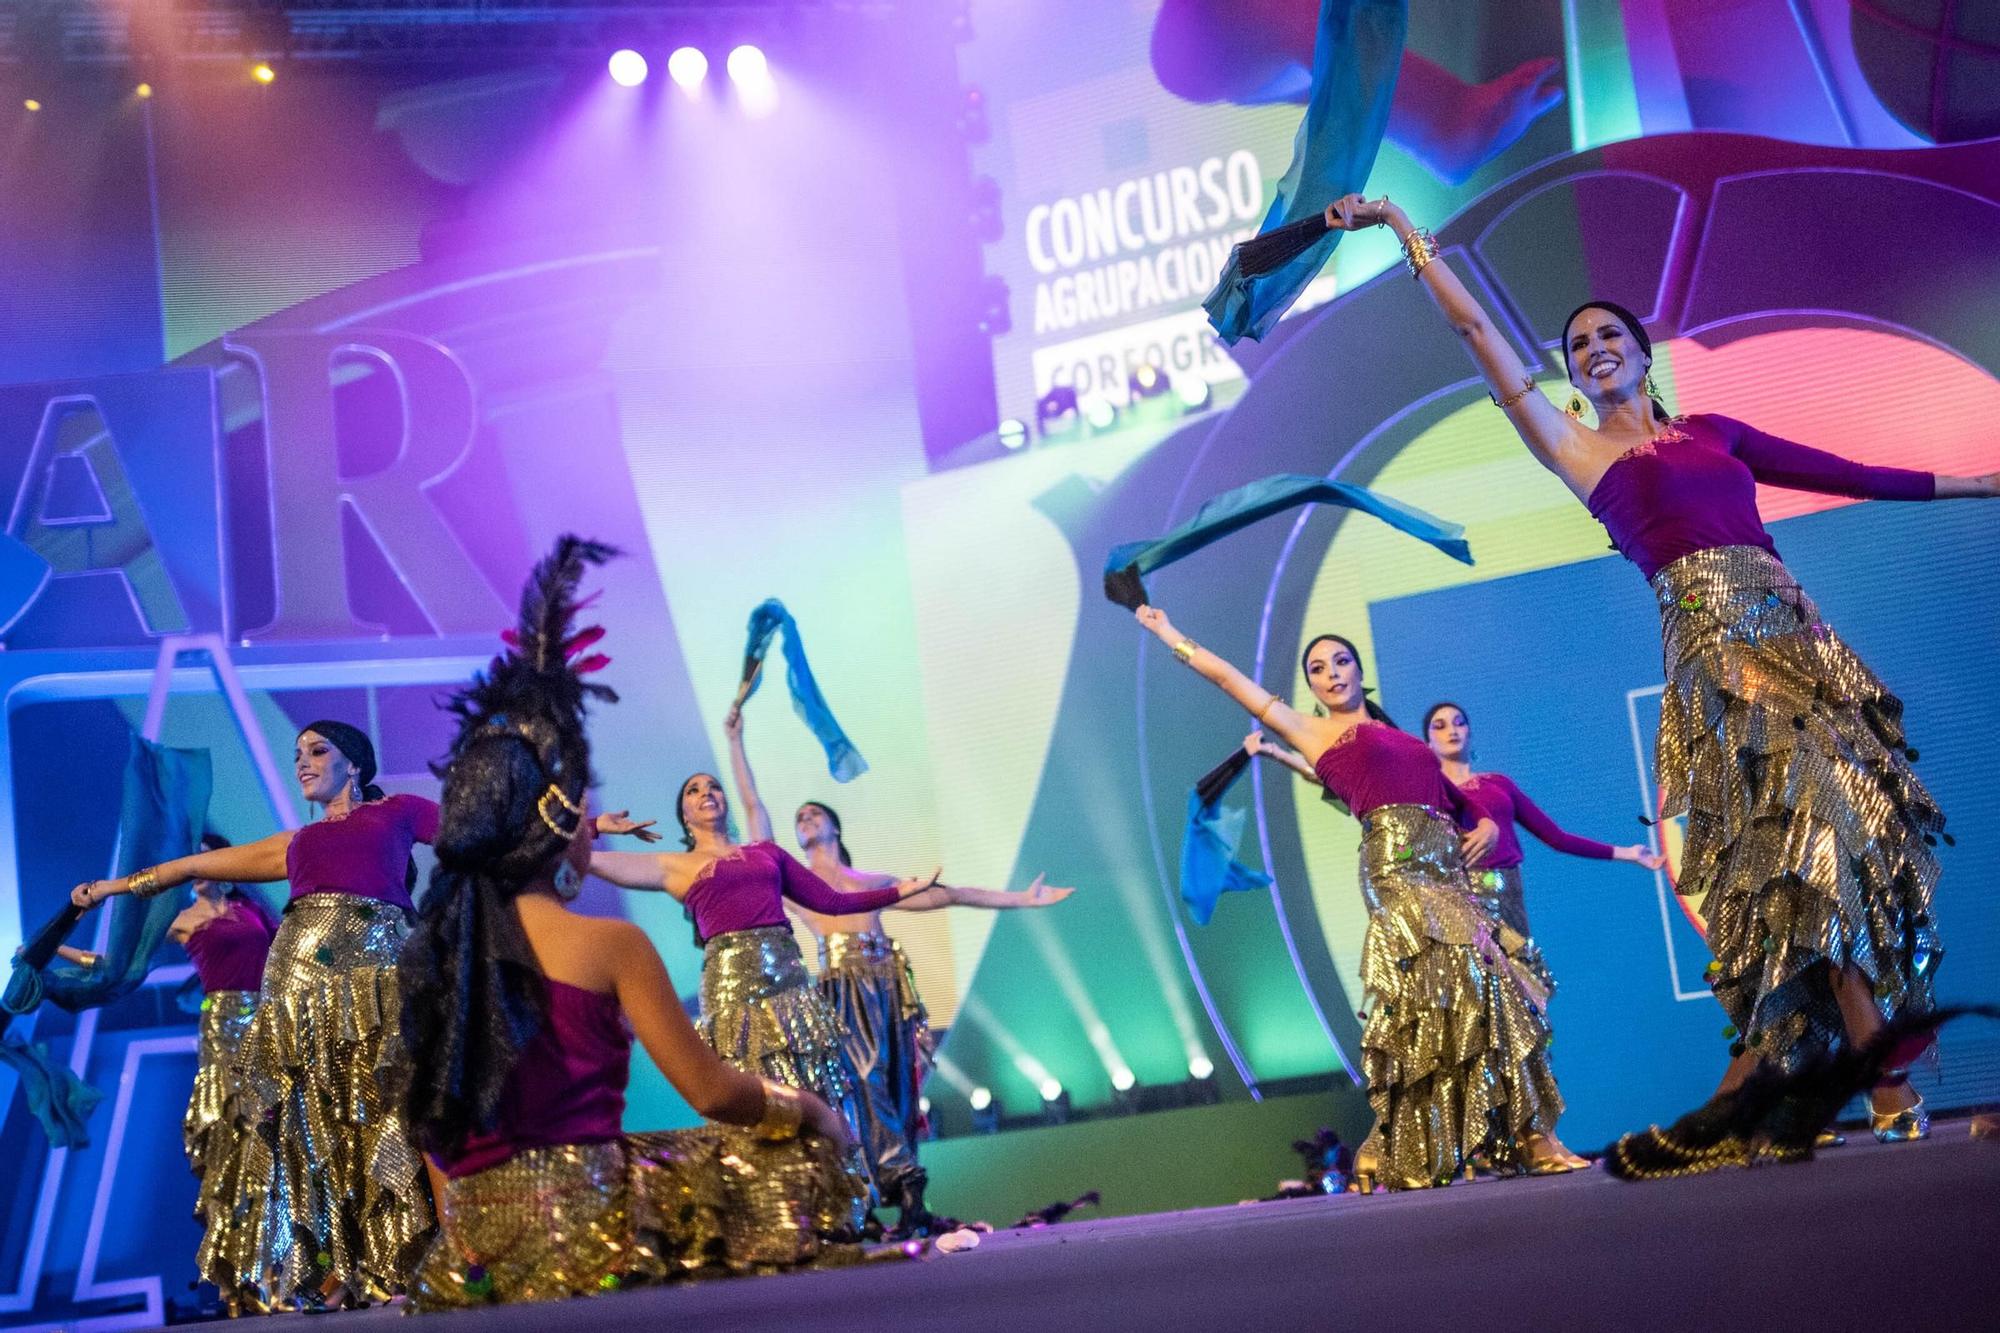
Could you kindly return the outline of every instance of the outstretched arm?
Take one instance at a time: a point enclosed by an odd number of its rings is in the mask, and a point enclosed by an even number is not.
[[[1219,688],[1265,726],[1276,732],[1289,744],[1302,751],[1322,751],[1332,739],[1319,734],[1314,720],[1296,711],[1276,695],[1262,687],[1224,659],[1186,638],[1173,626],[1162,609],[1151,606],[1141,606],[1135,613],[1140,623],[1168,646],[1195,672]]]
[[[1417,277],[1467,351],[1496,401],[1531,452],[1548,468],[1566,476],[1564,456],[1575,441],[1570,421],[1532,385],[1532,376],[1516,350],[1441,256],[1421,265]],[[1409,253],[1412,233],[1419,230],[1400,206],[1385,198],[1370,201],[1355,193],[1329,205],[1325,215],[1330,229],[1357,230],[1378,224],[1390,227]]]
[[[1772,435],[1742,423],[1721,417],[1724,429],[1732,431],[1731,449],[1759,481],[1790,489],[1866,499],[1921,501],[1942,498],[1991,498],[2000,494],[2000,472],[1980,477],[1943,476],[1916,470],[1866,465]]]
[[[1269,739],[1260,731],[1252,731],[1244,742],[1245,751],[1254,757],[1259,756],[1278,762],[1316,785],[1323,785],[1317,772],[1309,762],[1298,752]]]
[[[284,829],[254,843],[219,848],[167,861],[133,875],[113,880],[99,880],[77,885],[71,895],[72,904],[87,908],[95,906],[116,893],[134,892],[148,897],[197,879],[242,883],[279,881],[287,878],[286,853],[294,832]]]
[[[593,850],[590,859],[590,873],[622,888],[646,891],[668,891],[667,855],[656,853],[616,852]]]
[[[894,905],[897,909],[909,911],[927,911],[956,906],[973,907],[993,910],[1049,907],[1071,895],[1074,888],[1046,885],[1043,875],[1037,875],[1029,887],[1019,892],[962,886],[935,885],[903,899]]]
[[[825,916],[836,916],[878,911],[894,906],[901,900],[932,888],[936,883],[937,871],[926,877],[900,880],[879,888],[846,892],[836,889],[790,856],[780,853],[779,858],[783,896],[809,911]]]
[[[757,789],[744,744],[742,705],[740,695],[738,702],[734,703],[725,718],[724,730],[729,742],[730,761],[739,804],[743,810],[750,842],[771,841],[773,836],[771,821]]]
[[[1610,844],[1589,839],[1565,831],[1510,779],[1495,775],[1482,780],[1504,782],[1513,802],[1517,822],[1550,848],[1564,854],[1593,859],[1614,859],[1617,849]]]

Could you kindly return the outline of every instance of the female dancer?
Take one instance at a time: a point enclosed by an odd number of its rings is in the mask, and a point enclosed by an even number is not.
[[[934,1046],[910,965],[900,946],[883,931],[880,912],[847,909],[852,896],[896,884],[897,876],[854,870],[838,815],[825,803],[807,802],[795,814],[794,833],[813,873],[842,893],[841,909],[833,914],[793,905],[818,942],[820,991],[842,1024],[844,1049],[859,1090],[855,1102],[863,1148],[883,1205],[899,1208],[898,1231],[909,1235],[924,1228],[929,1218],[923,1203],[928,1176],[919,1163],[917,1142],[922,1123],[921,1088],[930,1070]],[[1047,907],[1068,897],[1073,889],[1046,885],[1040,876],[1021,893],[937,884],[893,904],[891,908],[919,912],[960,905],[999,910]],[[725,719],[732,767],[753,840],[770,840],[773,831],[744,748],[740,706]]]
[[[1565,321],[1562,342],[1570,381],[1597,411],[1595,430],[1555,409],[1537,389],[1515,351],[1437,252],[1435,242],[1392,202],[1348,196],[1327,207],[1329,227],[1391,226],[1403,241],[1410,267],[1464,341],[1495,399],[1533,455],[1567,484],[1650,582],[1662,612],[1667,687],[1655,761],[1665,814],[1688,817],[1681,883],[1701,897],[1715,959],[1711,982],[1732,1023],[1732,1057],[1717,1096],[1731,1094],[1761,1061],[1787,1070],[1838,1042],[1863,1043],[1890,1017],[1929,1010],[1939,946],[1930,904],[1939,866],[1927,844],[1942,828],[1942,816],[1905,761],[1900,702],[1830,629],[1779,559],[1755,505],[1755,482],[1860,498],[1915,499],[2000,496],[2000,473],[1964,478],[1854,464],[1716,415],[1669,417],[1650,387],[1651,337],[1632,313],[1608,301],[1586,302]],[[1928,1119],[1900,1069],[1872,1092],[1874,1131],[1884,1141],[1924,1137]],[[1699,1168],[1675,1150],[1671,1132],[1648,1131],[1640,1148],[1671,1170]]]
[[[305,799],[322,810],[321,819],[249,844],[177,858],[119,880],[79,884],[72,900],[88,908],[121,891],[149,897],[195,878],[244,883],[290,880],[292,895],[263,970],[261,998],[237,1056],[250,1121],[270,1128],[251,1145],[243,1169],[248,1187],[264,1192],[266,1212],[258,1255],[242,1276],[264,1283],[270,1301],[332,1306],[396,1291],[432,1232],[432,1211],[419,1159],[378,1083],[378,1072],[401,1059],[395,958],[409,927],[412,843],[432,839],[438,806],[414,795],[387,796],[372,783],[377,763],[367,735],[344,723],[318,720],[298,733],[294,765]]]
[[[1655,871],[1664,864],[1664,858],[1642,844],[1616,846],[1566,833],[1507,776],[1496,772],[1476,773],[1471,769],[1471,730],[1465,709],[1452,702],[1434,703],[1425,715],[1423,733],[1447,777],[1493,817],[1500,832],[1495,849],[1473,874],[1475,888],[1494,897],[1497,913],[1506,924],[1532,940],[1524,899],[1520,869],[1525,858],[1515,830],[1517,821],[1553,850],[1577,857],[1626,861]],[[1540,959],[1531,942],[1530,951]]]
[[[1489,916],[1467,881],[1467,868],[1491,852],[1497,825],[1445,778],[1434,755],[1364,696],[1358,654],[1345,638],[1323,634],[1308,644],[1302,662],[1316,715],[1303,715],[1214,654],[1182,636],[1159,609],[1145,605],[1136,614],[1182,661],[1304,754],[1315,755],[1315,776],[1362,821],[1361,887],[1370,914],[1362,951],[1362,978],[1368,1007],[1362,1037],[1368,1094],[1378,1122],[1357,1158],[1356,1175],[1365,1191],[1377,1174],[1392,1190],[1448,1184],[1473,1158],[1543,1174],[1570,1170],[1574,1163],[1552,1134],[1563,1105],[1546,1056],[1545,993],[1507,946],[1520,940]]]
[[[172,919],[168,936],[187,950],[203,992],[196,1077],[183,1122],[184,1148],[199,1187],[194,1212],[205,1228],[196,1255],[200,1279],[216,1286],[232,1314],[264,1309],[256,1273],[267,1181],[253,1178],[244,1170],[256,1136],[235,1062],[257,1008],[265,959],[279,925],[259,899],[240,885],[197,879],[192,904]],[[58,953],[82,967],[95,967],[100,956],[60,945]],[[222,836],[207,832],[201,841],[204,852],[231,846]]]
[[[440,1232],[411,1284],[422,1310],[597,1293],[633,1280],[781,1268],[820,1257],[823,1234],[846,1222],[861,1185],[839,1166],[847,1126],[820,1098],[728,1067],[696,1037],[658,954],[638,926],[569,911],[590,858],[590,755],[582,717],[587,698],[616,699],[604,687],[585,685],[551,644],[566,641],[581,570],[609,551],[568,538],[538,570],[525,599],[517,647],[454,702],[462,724],[446,765],[432,889],[402,958],[403,1029],[412,1054],[400,1110],[443,1171]],[[704,1116],[754,1132],[717,1127],[627,1136],[620,1131],[634,1034],[668,1079]]]
[[[718,1055],[736,1068],[814,1093],[841,1110],[858,1135],[861,1113],[855,1076],[844,1055],[841,1021],[814,986],[785,915],[785,901],[828,916],[875,912],[935,886],[936,875],[845,894],[809,871],[764,836],[740,845],[729,830],[729,805],[719,779],[697,772],[683,783],[676,808],[685,851],[662,853],[594,852],[590,872],[624,888],[665,892],[685,905],[704,950],[699,1031]],[[854,1165],[866,1171],[857,1150]]]

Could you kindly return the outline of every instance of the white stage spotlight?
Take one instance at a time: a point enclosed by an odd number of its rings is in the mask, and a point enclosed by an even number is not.
[[[673,82],[689,95],[694,95],[705,81],[709,68],[708,59],[702,51],[689,45],[677,49],[670,55],[667,67]]]
[[[630,88],[639,86],[647,79],[649,71],[648,61],[638,51],[627,48],[613,52],[608,61],[608,69],[612,80],[621,86]]]

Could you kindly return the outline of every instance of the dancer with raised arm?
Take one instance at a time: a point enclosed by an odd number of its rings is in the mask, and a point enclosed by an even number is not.
[[[883,1205],[899,1208],[897,1233],[918,1234],[929,1225],[924,1199],[928,1176],[919,1162],[917,1144],[923,1121],[920,1099],[934,1051],[926,1014],[907,956],[883,928],[881,910],[825,913],[794,903],[791,908],[813,933],[819,948],[819,990],[842,1024],[847,1060],[860,1090],[855,1102],[861,1141]],[[806,802],[795,812],[794,833],[813,873],[848,897],[896,885],[897,876],[856,870],[846,849],[840,817],[824,802]],[[956,906],[1001,910],[1048,907],[1071,895],[1072,889],[1046,885],[1039,875],[1027,889],[1017,892],[938,884],[890,905],[888,910],[927,911]],[[769,840],[773,831],[744,747],[742,710],[738,706],[725,719],[733,769],[753,840]]]
[[[659,956],[638,926],[570,911],[591,853],[590,753],[583,723],[588,700],[615,701],[607,687],[585,683],[565,652],[582,572],[611,553],[597,544],[566,537],[530,580],[512,649],[453,702],[461,724],[445,766],[435,872],[420,920],[403,953],[404,1029],[412,1056],[398,1107],[444,1174],[439,1235],[412,1282],[418,1308],[428,1310],[601,1293],[632,1282],[777,1269],[826,1256],[826,1233],[844,1225],[861,1185],[840,1166],[846,1124],[820,1098],[728,1067],[696,1037]],[[655,1134],[623,1134],[624,1094],[634,1036],[675,1087],[714,1125]]]
[[[808,870],[766,837],[739,844],[730,829],[728,801],[719,779],[699,772],[682,783],[676,809],[684,851],[660,853],[594,852],[590,872],[624,888],[667,893],[685,906],[704,951],[699,1030],[718,1055],[734,1066],[816,1094],[843,1112],[858,1136],[861,1119],[856,1078],[846,1059],[842,1023],[812,981],[784,911],[787,901],[829,916],[878,911],[935,886],[936,876],[908,879],[865,891],[842,893]],[[865,1209],[855,1215],[857,1228],[865,1222]]]
[[[1378,1179],[1393,1190],[1448,1184],[1474,1161],[1541,1174],[1572,1170],[1576,1161],[1553,1136],[1563,1104],[1547,1059],[1546,993],[1517,956],[1525,940],[1491,917],[1468,883],[1467,872],[1490,854],[1499,833],[1494,822],[1445,778],[1436,758],[1419,740],[1400,731],[1364,693],[1359,657],[1350,641],[1324,634],[1309,642],[1301,662],[1316,713],[1302,714],[1215,654],[1181,635],[1157,606],[1141,606],[1135,614],[1179,659],[1313,762],[1316,777],[1361,821],[1360,884],[1369,914],[1360,967],[1366,1005],[1362,1041],[1368,1096],[1378,1122],[1356,1158],[1356,1178],[1365,1191]]]
[[[1899,701],[1832,630],[1780,560],[1756,508],[1756,483],[1858,498],[1917,500],[2000,496],[2000,474],[1958,477],[1852,463],[1719,415],[1670,416],[1651,385],[1652,340],[1638,317],[1612,301],[1588,300],[1565,320],[1560,341],[1571,386],[1596,409],[1595,428],[1556,409],[1539,390],[1509,341],[1439,255],[1435,241],[1392,201],[1349,195],[1326,208],[1326,225],[1344,230],[1386,224],[1402,239],[1408,265],[1462,340],[1499,407],[1536,459],[1562,479],[1649,582],[1661,611],[1666,687],[1655,762],[1664,815],[1688,817],[1680,887],[1700,899],[1713,955],[1712,986],[1730,1018],[1731,1059],[1717,1096],[1726,1099],[1762,1061],[1786,1070],[1840,1043],[1863,1044],[1891,1017],[1930,1010],[1940,947],[1931,903],[1940,868],[1931,847],[1944,818],[1908,764]],[[1675,1173],[1746,1161],[1757,1145],[1732,1138],[1696,1153],[1682,1151],[1672,1130],[1653,1130],[1620,1142],[1632,1175]],[[1871,1094],[1874,1133],[1883,1141],[1924,1138],[1928,1120],[1900,1065]]]
[[[378,1077],[405,1058],[396,1025],[400,1004],[395,963],[411,919],[412,844],[432,839],[439,807],[420,796],[388,796],[377,786],[375,750],[364,732],[338,721],[316,721],[299,732],[293,758],[301,792],[322,816],[301,829],[168,861],[124,878],[77,885],[72,901],[89,908],[122,891],[148,897],[193,880],[245,883],[290,880],[291,897],[263,968],[259,1003],[236,1056],[250,1123],[265,1125],[241,1169],[267,1195],[255,1270],[242,1276],[264,1285],[270,1302],[334,1308],[395,1293],[430,1236],[434,1218],[424,1174],[403,1122],[388,1104]]]

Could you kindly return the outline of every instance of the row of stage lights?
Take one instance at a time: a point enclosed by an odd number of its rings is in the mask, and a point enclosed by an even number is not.
[[[1133,1071],[1121,1066],[1110,1075],[1115,1095],[1107,1113],[1114,1114],[1210,1103],[1217,1098],[1214,1064],[1205,1055],[1197,1054],[1189,1058],[1187,1083],[1140,1089]],[[1054,1076],[1045,1076],[1036,1088],[1041,1101],[1039,1117],[1044,1124],[1066,1124],[1073,1116],[1068,1092]],[[979,1084],[966,1093],[976,1133],[995,1133],[1001,1128],[1002,1110],[990,1088]],[[923,1098],[922,1111],[929,1113],[929,1097]],[[1083,1112],[1080,1119],[1107,1112]]]
[[[1048,443],[1104,434],[1118,428],[1121,421],[1128,425],[1148,421],[1162,421],[1197,412],[1210,405],[1213,389],[1205,378],[1190,372],[1169,374],[1150,362],[1137,367],[1128,378],[1126,402],[1121,406],[1102,394],[1081,394],[1071,385],[1055,385],[1036,402],[1033,434]],[[1030,424],[1012,417],[999,423],[999,444],[1010,450],[1022,449],[1031,441]]]
[[[731,50],[723,64],[738,97],[753,108],[769,105],[775,98],[775,84],[767,58],[761,48],[752,44],[741,44]],[[712,68],[708,56],[696,46],[682,46],[671,52],[666,63],[668,76],[681,91],[692,98],[699,95]],[[607,68],[610,78],[621,87],[636,88],[646,83],[651,71],[651,64],[642,53],[630,48],[622,48],[608,57]]]

